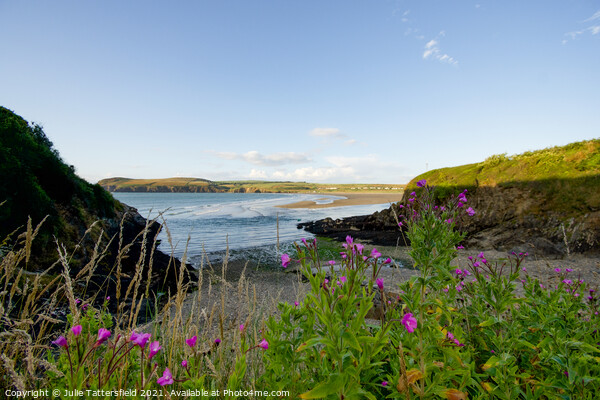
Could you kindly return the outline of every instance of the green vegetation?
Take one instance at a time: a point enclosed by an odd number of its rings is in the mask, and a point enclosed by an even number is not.
[[[533,195],[541,196],[540,211],[552,210],[569,214],[600,209],[600,138],[536,151],[531,151],[518,155],[508,156],[504,154],[491,156],[483,162],[429,171],[413,179],[407,186],[411,188],[416,187],[416,182],[425,179],[429,183],[438,187],[439,197],[447,197],[451,192],[455,194],[465,188],[472,190],[479,187],[499,187],[508,188],[513,187],[531,190]]]
[[[451,264],[463,235],[455,231],[454,222],[459,214],[471,214],[459,205],[461,198],[453,198],[442,207],[434,207],[432,188],[422,184],[423,190],[407,206],[410,218],[404,220],[411,243],[410,254],[421,274],[394,288],[379,276],[383,256],[375,249],[369,252],[349,237],[344,244],[343,269],[333,271],[321,256],[316,242],[307,242],[296,247],[297,260],[284,255],[282,263],[299,262],[310,287],[306,296],[293,304],[279,303],[279,312],[271,316],[253,312],[257,306],[243,277],[237,285],[221,283],[221,303],[213,305],[210,318],[201,322],[200,291],[194,295],[190,313],[182,313],[187,286],[179,279],[177,289],[152,325],[136,326],[127,314],[108,315],[109,297],[101,307],[94,308],[83,298],[79,303],[71,289],[78,282],[66,279],[58,292],[69,298],[69,325],[60,333],[32,338],[27,319],[51,320],[48,309],[35,300],[46,289],[37,282],[15,293],[0,292],[1,305],[12,305],[12,315],[1,309],[5,331],[0,339],[0,383],[11,390],[59,389],[58,398],[74,398],[73,389],[91,395],[87,390],[130,391],[128,398],[167,397],[175,399],[208,397],[226,399],[297,398],[310,399],[532,399],[594,399],[600,389],[598,294],[567,270],[556,269],[552,288],[529,275],[522,264],[527,254],[511,254],[506,260],[489,261],[483,253],[470,257],[466,267]],[[27,247],[13,250],[1,259],[0,286],[11,288],[20,277],[19,266],[27,256]],[[223,315],[224,303],[232,296],[251,312],[245,317]],[[381,299],[378,321],[366,319],[376,297]],[[34,240],[28,231],[26,243]]]
[[[71,234],[73,240],[79,240],[79,232],[72,232],[71,223],[65,220],[65,214],[72,213],[79,219],[87,220],[90,224],[98,219],[113,216],[118,203],[100,186],[90,184],[76,175],[74,167],[64,163],[41,127],[35,124],[29,124],[22,118],[4,107],[0,107],[0,174],[2,178],[0,185],[0,237],[5,237],[22,225],[30,215],[35,225],[48,215],[46,223],[42,226],[38,241],[43,247],[54,235],[64,239]]]
[[[317,192],[321,193],[350,192],[374,192],[401,191],[404,185],[392,184],[321,184],[302,182],[278,181],[213,181],[197,178],[185,178],[150,179],[110,178],[101,180],[98,184],[112,192],[127,192],[131,191],[138,192],[172,192],[241,192],[286,193],[294,193]]]

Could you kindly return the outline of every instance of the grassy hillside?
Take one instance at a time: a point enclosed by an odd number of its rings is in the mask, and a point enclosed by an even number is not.
[[[0,107],[0,204],[0,238],[4,238],[19,227],[24,225],[30,215],[35,225],[45,217],[49,218],[44,225],[38,243],[44,243],[56,236],[60,238],[72,233],[75,239],[77,232],[72,232],[72,221],[65,221],[65,214],[73,215],[80,220],[92,220],[113,216],[115,209],[119,204],[99,185],[93,185],[75,175],[74,167],[65,164],[40,126],[28,122],[4,107]]]
[[[138,179],[120,178],[110,178],[99,181],[99,185],[110,191],[120,192],[125,191],[150,191],[167,192],[171,191],[178,192],[183,191],[196,192],[284,192],[288,193],[293,192],[375,192],[379,191],[402,190],[403,185],[377,184],[319,184],[303,182],[277,181],[210,181],[205,179],[195,178]]]
[[[531,190],[534,194],[541,195],[545,202],[539,205],[540,210],[549,210],[570,212],[592,211],[600,209],[600,139],[584,141],[511,156],[504,154],[491,156],[483,162],[433,170],[418,176],[409,183],[408,188],[414,188],[419,180],[426,179],[428,183],[439,187],[441,196],[466,188],[472,190],[479,187],[513,187]]]

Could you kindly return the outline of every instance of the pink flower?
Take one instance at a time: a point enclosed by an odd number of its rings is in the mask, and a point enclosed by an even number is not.
[[[262,341],[257,345],[260,347],[264,349],[265,350],[267,350],[269,346],[269,344],[266,339],[262,339]]]
[[[244,324],[240,324],[239,328],[240,332],[243,332],[245,327]]]
[[[328,264],[332,266],[336,265],[335,264],[335,261],[334,260],[330,260],[329,262],[328,260]]]
[[[447,285],[446,287],[442,289],[445,293],[448,293],[449,289]]]
[[[98,335],[96,345],[99,345],[105,342],[111,336],[111,332],[108,330],[104,328],[100,328],[98,332]]]
[[[571,272],[574,270],[570,268],[566,268],[565,271],[567,272]]]
[[[299,304],[296,300],[294,303],[295,306],[298,306]]]
[[[342,276],[341,275],[340,280],[342,283],[346,283],[347,281],[347,280],[346,276]]]
[[[472,207],[468,207],[466,211],[466,213],[470,216],[476,215],[475,214],[475,212],[473,208]]]
[[[308,247],[308,244],[305,238],[302,238],[301,240],[303,244],[307,247]]]
[[[188,367],[188,362],[187,360],[183,360],[181,363],[181,366],[185,369],[189,368]]]
[[[148,359],[152,359],[162,348],[159,343],[158,341],[155,341],[150,344],[149,349],[150,353],[149,351]]]
[[[383,290],[384,286],[384,282],[383,278],[378,278],[377,280],[376,278],[376,283],[379,289],[382,290]]]
[[[138,334],[135,332],[133,332],[129,339],[130,341],[134,343],[134,345],[141,347],[139,348],[144,348],[147,342],[150,338],[152,334],[146,333]]]
[[[360,255],[361,253],[362,255],[362,253],[364,249],[364,245],[360,244],[356,244],[355,246],[356,248]]]
[[[215,345],[219,345],[221,342],[222,341],[218,338],[214,340]]]
[[[405,327],[409,333],[412,333],[417,327],[417,321],[415,317],[414,317],[412,313],[408,313],[403,316],[401,323],[405,326]]]
[[[80,335],[82,330],[82,326],[80,325],[76,325],[71,328],[72,333],[76,336]]]
[[[197,342],[197,337],[196,335],[189,339],[186,339],[186,343],[189,347],[194,348]]]
[[[60,347],[68,348],[68,343],[66,338],[65,337],[61,335],[54,341],[52,343]]]
[[[290,264],[291,260],[288,254],[282,254],[281,257],[281,262],[283,267],[286,268]]]
[[[555,268],[555,272],[559,273],[560,271],[561,273],[561,268]]]
[[[346,241],[348,245],[352,245],[353,243],[353,239],[349,234],[346,238]]]
[[[163,376],[157,379],[157,383],[162,386],[169,385],[173,384],[174,382],[172,375],[169,369],[170,368],[165,368],[165,371],[163,372]]]
[[[384,262],[384,264],[390,264],[392,262],[391,258],[387,258]]]
[[[417,182],[417,187],[425,187],[427,182],[426,181],[425,179],[421,180]]]
[[[371,257],[376,258],[377,258],[381,257],[381,253],[376,250],[378,249],[374,248],[373,248],[371,253]]]
[[[459,250],[464,249],[464,246],[460,245],[458,247],[457,245],[457,250]]]
[[[381,385],[385,387],[386,385],[387,387],[388,383],[387,381],[383,381],[382,380]]]

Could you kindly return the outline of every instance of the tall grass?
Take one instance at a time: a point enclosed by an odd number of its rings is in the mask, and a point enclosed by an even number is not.
[[[274,294],[270,304],[258,304],[256,289],[246,277],[247,262],[236,281],[228,281],[228,251],[221,267],[215,269],[204,252],[198,272],[186,270],[187,245],[174,284],[168,286],[167,293],[153,293],[150,289],[157,234],[149,252],[145,251],[149,237],[151,220],[131,243],[123,243],[123,220],[119,233],[103,243],[99,234],[88,263],[75,274],[70,266],[78,247],[70,254],[61,243],[56,243],[57,260],[49,269],[39,272],[31,272],[30,260],[32,245],[44,220],[34,228],[30,219],[26,228],[12,243],[7,239],[1,245],[0,304],[0,388],[21,391],[52,388],[68,389],[107,388],[113,390],[142,389],[158,379],[162,372],[157,365],[169,366],[172,375],[210,391],[232,388],[231,376],[239,380],[234,386],[248,390],[256,390],[255,383],[263,370],[261,355],[255,350],[248,352],[249,344],[260,343],[267,316],[277,312],[278,294]],[[114,355],[120,347],[125,349],[132,332],[151,334],[151,340],[159,342],[162,350],[144,367],[145,360],[133,350],[119,364],[109,361],[111,348]],[[116,297],[104,298],[109,282],[108,277],[100,287],[90,288],[90,284],[113,241],[118,241],[118,251],[111,271],[116,281]],[[133,271],[128,275],[123,271],[123,263],[134,243],[141,241],[142,250]],[[102,328],[110,330],[112,343],[106,349],[95,345],[97,331]],[[51,343],[62,332],[70,350],[68,357]],[[139,325],[140,312],[155,316],[150,322]],[[168,228],[164,224],[172,254],[176,251]],[[194,371],[181,365],[180,360],[194,361]],[[143,382],[131,379],[146,368]],[[68,328],[82,325],[82,333],[75,335]],[[197,344],[193,349],[185,342],[195,336]],[[183,279],[189,272],[196,276],[193,280]],[[244,358],[244,372],[240,372],[240,358]],[[92,234],[93,226],[86,231],[84,237]],[[122,285],[126,277],[130,278],[127,286]],[[85,358],[86,348],[91,353]]]

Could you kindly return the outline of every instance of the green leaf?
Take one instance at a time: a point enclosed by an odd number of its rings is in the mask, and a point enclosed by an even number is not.
[[[320,383],[316,387],[309,391],[304,393],[299,396],[302,399],[316,399],[323,398],[329,395],[338,391],[343,385],[343,379],[341,375],[337,373],[336,374],[332,374],[327,382]]]

